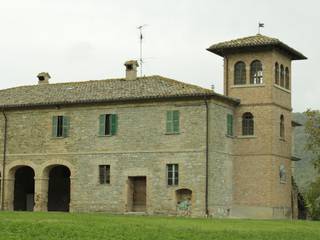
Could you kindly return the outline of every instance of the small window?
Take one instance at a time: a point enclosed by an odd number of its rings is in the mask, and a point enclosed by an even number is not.
[[[167,184],[170,186],[174,185],[178,185],[179,181],[179,173],[178,164],[167,164]]]
[[[285,87],[286,89],[290,89],[290,76],[289,69],[287,66],[285,69]]]
[[[179,133],[180,117],[179,111],[175,110],[176,111],[167,111],[166,129],[166,132],[169,133]]]
[[[285,135],[285,130],[284,121],[284,117],[282,114],[280,117],[280,138],[284,139]]]
[[[110,165],[99,165],[99,180],[100,184],[110,184]]]
[[[279,168],[279,171],[280,183],[286,183],[287,178],[286,174],[286,170],[284,165],[282,163]]]
[[[275,66],[275,84],[279,85],[279,65],[276,61]]]
[[[102,136],[109,136],[116,135],[118,126],[118,118],[116,114],[103,114],[99,116],[99,135]]]
[[[53,116],[52,121],[52,136],[55,137],[66,137],[68,136],[69,128],[69,118],[65,116]]]
[[[284,87],[284,67],[281,63],[280,70],[280,86],[283,87]]]
[[[258,60],[256,60],[252,62],[250,68],[250,84],[262,84],[263,82],[263,71],[261,62]]]
[[[234,67],[234,84],[237,85],[246,84],[246,67],[244,62],[237,62]]]
[[[231,114],[227,114],[227,135],[229,136],[233,136],[233,115]]]
[[[242,135],[246,136],[249,135],[254,135],[254,118],[252,114],[248,112],[246,113],[244,113],[242,117]]]

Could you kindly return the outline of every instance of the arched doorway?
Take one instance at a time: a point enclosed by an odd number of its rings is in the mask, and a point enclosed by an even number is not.
[[[70,197],[70,171],[68,167],[62,165],[59,165],[52,167],[49,171],[48,198],[48,211],[69,211]]]
[[[192,191],[189,189],[183,188],[181,189],[177,189],[176,192],[177,210],[177,214],[180,215],[184,215],[186,216],[191,215],[192,205]]]
[[[16,211],[33,211],[34,205],[34,175],[35,177],[34,171],[31,167],[27,166],[23,166],[16,169],[14,176],[15,176],[14,187],[14,192],[13,209]]]

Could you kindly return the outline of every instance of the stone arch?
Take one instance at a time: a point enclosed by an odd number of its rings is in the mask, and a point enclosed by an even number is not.
[[[175,191],[177,207],[177,211],[178,215],[191,215],[192,205],[192,200],[193,202],[192,195],[192,190],[191,190],[187,188],[180,188]]]

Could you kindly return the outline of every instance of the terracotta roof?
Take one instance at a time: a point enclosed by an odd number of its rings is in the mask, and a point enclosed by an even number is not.
[[[50,84],[43,84],[18,87],[0,90],[0,108],[15,108],[35,106],[40,106],[66,104],[92,103],[111,102],[144,99],[156,99],[180,97],[214,97],[226,100],[235,104],[239,102],[237,99],[230,98],[208,89],[155,75],[156,76],[139,77],[135,80],[115,79],[97,80],[78,82],[74,82]]]
[[[211,46],[207,49],[209,51],[221,56],[225,56],[228,53],[232,51],[244,49],[246,50],[250,49],[259,48],[267,48],[265,47],[278,48],[282,50],[283,50],[289,54],[293,60],[296,60],[307,59],[303,54],[290,47],[282,42],[276,38],[273,38],[259,34],[256,35],[228,41],[218,43]]]

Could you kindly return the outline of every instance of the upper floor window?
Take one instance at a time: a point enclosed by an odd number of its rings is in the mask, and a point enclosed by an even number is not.
[[[283,87],[284,87],[284,67],[281,63],[280,70],[280,86]]]
[[[247,112],[243,114],[242,119],[242,135],[254,135],[254,119],[253,115],[249,112]]]
[[[179,181],[179,168],[178,164],[167,164],[167,184],[170,185],[178,185]]]
[[[263,74],[262,63],[258,60],[256,60],[252,62],[250,68],[250,84],[262,84],[263,82]]]
[[[288,89],[290,88],[290,80],[289,69],[287,66],[285,69],[285,88]]]
[[[177,110],[173,110],[175,111],[167,111],[166,128],[166,132],[169,133],[179,133],[180,117],[179,111]]]
[[[234,67],[234,83],[235,85],[246,84],[246,67],[244,62],[240,61],[241,62],[237,62]]]
[[[99,117],[99,135],[102,136],[111,136],[116,134],[117,133],[118,123],[118,118],[116,114],[101,114]]]
[[[69,128],[69,118],[65,116],[53,116],[52,121],[52,136],[55,137],[66,137],[68,136]]]
[[[276,61],[275,66],[275,84],[279,85],[279,65]]]
[[[100,184],[110,184],[110,165],[99,165],[99,180]]]
[[[233,136],[233,115],[231,114],[227,114],[227,135],[229,136]]]
[[[282,138],[282,140],[285,136],[285,130],[284,121],[284,117],[282,114],[280,117],[280,138]]]
[[[279,166],[279,173],[280,183],[286,183],[287,178],[285,166],[282,164]]]

